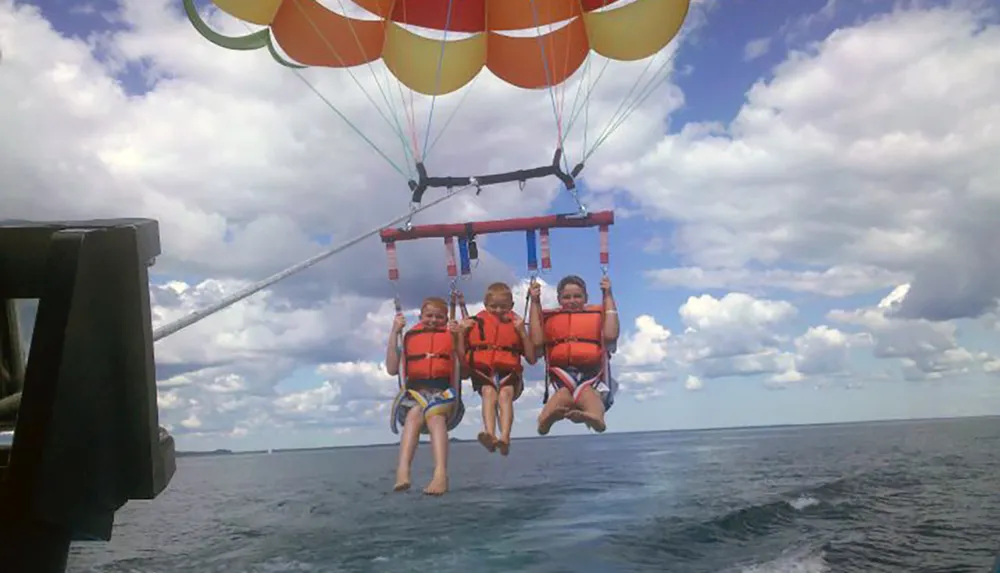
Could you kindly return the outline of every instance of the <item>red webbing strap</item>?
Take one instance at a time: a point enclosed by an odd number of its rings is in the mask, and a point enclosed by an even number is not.
[[[388,276],[390,281],[395,281],[399,279],[398,260],[395,242],[391,241],[385,243],[388,265]]]
[[[550,245],[549,228],[542,228],[539,233],[540,237],[541,259],[541,266],[543,271],[551,270],[551,262]]]
[[[453,279],[457,277],[458,273],[455,250],[454,240],[453,236],[444,237],[445,251],[446,249],[447,272],[449,277]]]
[[[600,239],[600,265],[605,268],[609,263],[609,242],[608,237],[609,233],[609,229],[608,225],[602,225],[599,227]]]

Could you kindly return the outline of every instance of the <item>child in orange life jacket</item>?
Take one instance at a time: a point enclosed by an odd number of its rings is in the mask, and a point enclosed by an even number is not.
[[[541,348],[547,348],[546,358],[549,381],[555,391],[543,408],[538,420],[538,433],[545,436],[556,421],[565,418],[575,423],[583,423],[597,432],[605,431],[605,405],[594,386],[611,384],[604,367],[608,352],[614,350],[619,334],[619,324],[616,305],[612,295],[610,279],[603,277],[601,283],[603,295],[602,305],[587,305],[586,283],[579,277],[572,275],[562,278],[557,287],[558,309],[543,311],[540,302],[540,286],[534,282],[529,288],[530,306],[529,318],[532,343]]]
[[[422,428],[426,424],[431,440],[435,465],[433,478],[423,492],[432,495],[441,495],[448,490],[447,460],[448,452],[448,437],[447,420],[458,399],[452,386],[452,375],[456,357],[464,355],[464,342],[459,335],[461,329],[457,322],[449,320],[447,302],[441,298],[431,297],[424,300],[421,309],[420,322],[403,336],[403,357],[406,361],[404,372],[407,393],[400,402],[399,417],[403,425],[396,479],[394,491],[407,490],[411,484],[411,466]],[[386,369],[391,376],[400,372],[401,358],[396,343],[396,338],[405,326],[405,317],[397,314],[393,323],[386,354]]]
[[[523,319],[513,312],[513,295],[508,285],[498,282],[489,286],[484,297],[484,309],[475,316],[462,322],[462,328],[465,333],[466,359],[473,387],[481,396],[484,428],[478,435],[478,440],[490,453],[498,449],[505,456],[509,454],[511,428],[513,423],[513,402],[523,393],[522,356],[532,365],[536,362],[535,348],[529,342]],[[500,421],[500,439],[495,436],[498,405]]]

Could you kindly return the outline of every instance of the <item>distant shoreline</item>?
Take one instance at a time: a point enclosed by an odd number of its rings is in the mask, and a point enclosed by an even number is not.
[[[803,424],[786,424],[751,426],[732,426],[688,429],[654,430],[627,432],[610,432],[606,435],[685,434],[691,434],[727,431],[744,431],[789,428],[895,424],[902,423],[967,420],[1000,418],[1000,414],[994,415],[960,416],[917,418],[901,418],[838,422],[827,422]],[[281,448],[250,450],[236,450],[222,449],[203,451],[176,451],[176,457],[200,457],[263,454],[373,448],[397,445],[397,441],[359,445],[323,446],[299,448]],[[569,436],[530,436],[514,439],[519,440],[531,440],[577,438],[584,435],[571,435]],[[475,439],[462,439],[453,437],[448,440],[452,443],[474,443]]]

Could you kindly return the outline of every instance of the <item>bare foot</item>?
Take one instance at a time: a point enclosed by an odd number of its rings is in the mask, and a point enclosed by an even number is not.
[[[434,472],[435,474],[431,481],[424,490],[424,494],[439,496],[444,494],[448,489],[448,478],[446,474]]]
[[[576,409],[571,409],[566,413],[565,418],[570,421],[574,423],[586,423],[587,421],[586,415],[583,411]]]
[[[596,417],[593,421],[588,424],[595,432],[599,433],[603,433],[606,429],[606,425],[604,421]]]
[[[485,448],[491,453],[495,452],[497,444],[495,437],[488,433],[484,431],[478,434],[477,439],[481,445]]]
[[[497,442],[497,446],[501,455],[506,457],[509,453],[510,443],[510,439],[501,437]]]
[[[404,469],[398,469],[397,471],[396,482],[393,488],[393,491],[398,492],[408,490],[411,486],[409,471]]]
[[[555,408],[546,416],[540,416],[538,422],[538,426],[537,430],[539,435],[546,435],[550,430],[553,424],[560,419],[565,417],[568,411],[568,408]]]
[[[606,423],[599,417],[582,410],[575,410],[566,417],[577,423],[584,423],[589,428],[600,434],[606,430]]]

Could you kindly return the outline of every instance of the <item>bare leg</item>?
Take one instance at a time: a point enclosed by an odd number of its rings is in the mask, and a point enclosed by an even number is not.
[[[539,435],[546,435],[550,430],[552,425],[557,421],[564,418],[569,410],[573,405],[573,401],[572,394],[566,388],[560,388],[548,401],[545,405],[538,419],[538,431]]]
[[[497,394],[496,389],[491,385],[485,384],[481,387],[482,407],[482,416],[484,424],[484,428],[477,437],[478,441],[491,453],[495,451],[496,445],[495,431],[496,427],[497,399]]]
[[[591,387],[587,387],[582,390],[578,399],[578,403],[580,407],[579,414],[574,415],[581,421],[596,432],[600,433],[606,430],[604,405],[598,393]]]
[[[421,408],[416,406],[411,408],[407,414],[404,425],[400,448],[396,480],[394,491],[401,491],[409,489],[411,485],[411,466],[419,441],[419,434],[424,422]]]
[[[510,435],[514,418],[513,406],[514,386],[507,385],[500,389],[499,398],[499,407],[501,434],[498,445],[501,455],[507,456],[509,452],[511,437]]]
[[[442,495],[448,490],[448,483],[447,467],[448,449],[447,417],[442,415],[434,415],[427,422],[430,435],[435,466],[432,480],[423,491],[426,495]]]

